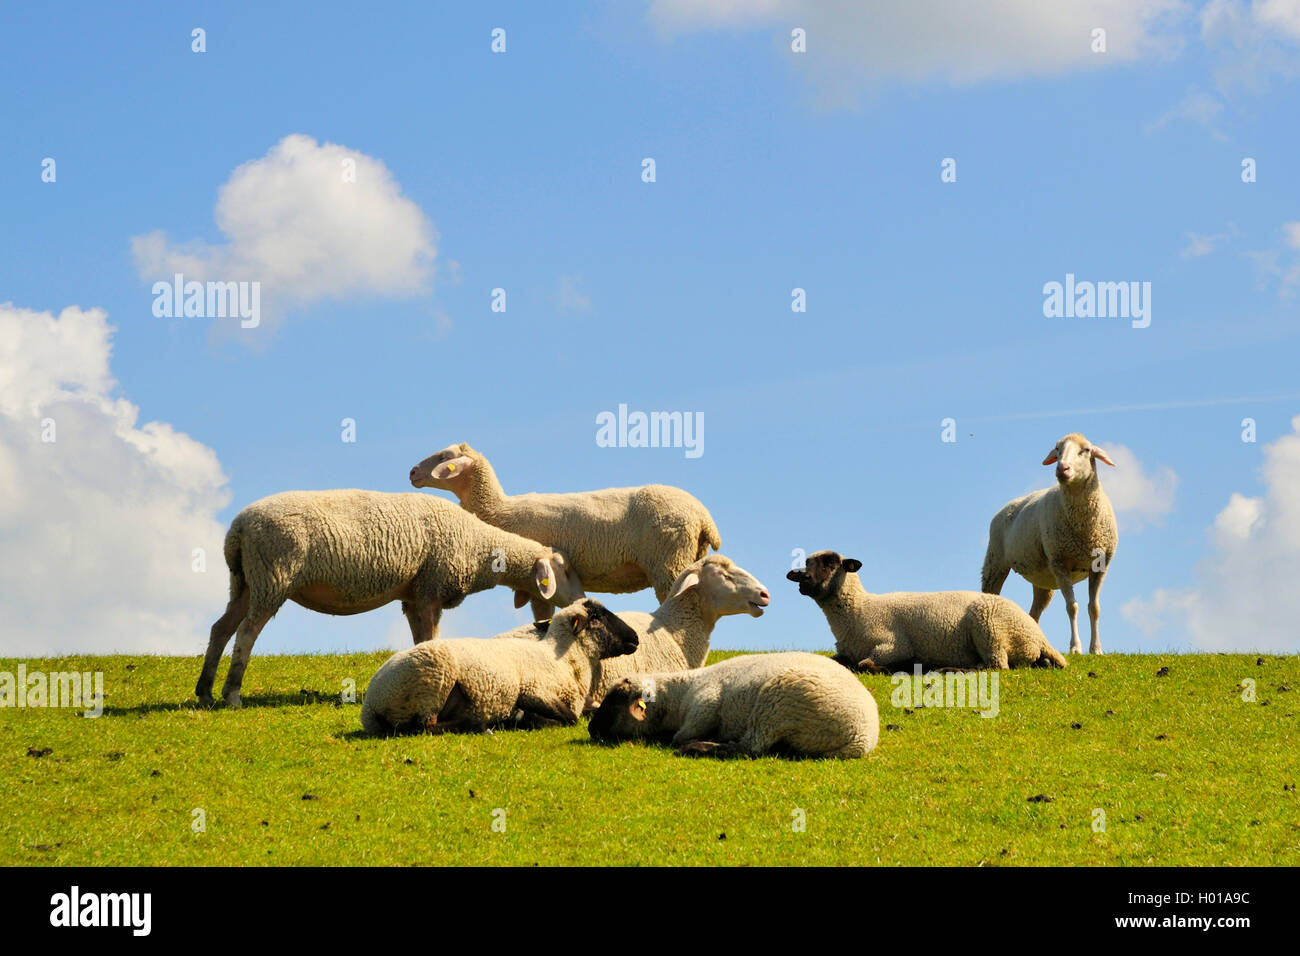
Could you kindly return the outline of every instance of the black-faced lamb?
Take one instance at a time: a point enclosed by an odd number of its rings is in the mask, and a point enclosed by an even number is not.
[[[576,723],[605,659],[633,653],[638,643],[636,632],[596,600],[584,598],[555,613],[542,639],[442,639],[410,647],[388,658],[371,680],[364,696],[361,716],[363,728],[370,734],[414,732],[473,732],[515,721],[536,725]]]
[[[1011,600],[973,591],[868,593],[857,576],[862,562],[828,550],[808,555],[804,569],[790,571],[786,578],[797,583],[801,594],[811,597],[825,614],[836,643],[836,660],[853,669],[888,670],[919,663],[928,667],[970,668],[974,667],[1067,666],[1064,658],[1049,644],[1036,622]]]
[[[743,655],[703,668],[680,672],[638,674],[623,679],[611,688],[589,725],[589,736],[598,741],[668,737],[679,754],[716,756],[778,754],[798,756],[852,758],[867,755],[879,741],[878,707],[870,693],[852,672],[825,657],[800,652]]]

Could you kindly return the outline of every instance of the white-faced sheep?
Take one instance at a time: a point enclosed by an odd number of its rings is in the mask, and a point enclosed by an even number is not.
[[[572,493],[505,494],[487,458],[463,442],[435,453],[411,468],[409,478],[413,487],[430,487],[453,492],[464,508],[490,524],[544,543],[563,552],[587,592],[630,593],[651,586],[661,604],[668,596],[673,583],[686,567],[721,545],[720,535],[707,508],[692,495],[674,486],[652,485]],[[545,617],[545,605],[534,604],[535,617]]]
[[[791,570],[786,578],[799,584],[799,593],[812,597],[824,613],[835,638],[838,661],[853,669],[888,670],[919,663],[928,667],[969,667],[1067,666],[1065,659],[1049,644],[1036,622],[1011,600],[971,591],[867,593],[857,575],[862,562],[831,551],[820,551],[808,556],[803,570]]]
[[[638,674],[624,679],[612,687],[589,724],[589,734],[596,741],[668,736],[679,754],[723,757],[738,754],[755,756],[774,752],[788,755],[849,758],[864,756],[876,747],[879,733],[878,710],[872,695],[850,671],[823,656],[797,652],[738,656],[704,668],[682,672]]]
[[[1102,488],[1096,466],[1097,460],[1115,466],[1104,450],[1092,445],[1082,434],[1072,433],[1059,440],[1041,464],[1056,464],[1057,485],[1015,499],[999,510],[990,523],[988,547],[982,570],[982,591],[998,595],[1011,569],[1030,582],[1034,591],[1030,615],[1037,622],[1058,588],[1065,597],[1070,626],[1070,654],[1082,651],[1073,585],[1087,577],[1089,594],[1088,610],[1091,624],[1090,654],[1103,653],[1099,636],[1100,589],[1117,547],[1118,531],[1112,504]]]
[[[596,600],[584,598],[555,613],[543,639],[444,639],[420,644],[396,653],[378,669],[365,692],[361,717],[363,727],[368,733],[477,731],[515,719],[536,725],[575,723],[600,671],[602,659],[632,653],[638,644],[636,632]]]
[[[682,572],[668,597],[652,615],[642,612],[620,612],[621,619],[637,631],[641,642],[635,653],[606,662],[589,704],[593,706],[600,703],[608,689],[623,678],[634,673],[679,671],[703,666],[707,657],[712,632],[720,617],[744,613],[759,618],[770,601],[770,594],[759,581],[724,555],[711,554],[693,563]],[[536,637],[547,632],[543,621],[511,630],[500,637]]]
[[[230,599],[224,614],[214,623],[196,693],[203,703],[211,703],[211,690],[222,653],[232,635],[238,632],[223,695],[228,705],[239,707],[242,679],[254,642],[267,622],[288,599],[318,612],[340,615],[361,613],[399,599],[416,643],[434,638],[442,609],[456,607],[469,594],[502,584],[516,590],[516,607],[531,598],[565,605],[583,594],[561,556],[549,547],[485,524],[449,502],[421,494],[336,490],[284,492],[254,502],[237,514],[225,538],[224,553],[230,576]]]

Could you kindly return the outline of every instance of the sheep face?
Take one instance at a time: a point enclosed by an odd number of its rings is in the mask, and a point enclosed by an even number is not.
[[[842,584],[845,574],[858,572],[862,565],[861,561],[851,558],[844,558],[835,551],[823,550],[806,557],[804,569],[787,572],[787,579],[797,583],[801,594],[810,597],[819,602],[830,598],[836,594]]]
[[[430,487],[453,492],[459,497],[463,496],[473,482],[479,456],[466,443],[452,445],[426,458],[412,468],[409,475],[411,486],[418,488]]]
[[[547,557],[538,558],[534,565],[534,583],[537,589],[535,595],[522,591],[515,591],[515,607],[521,607],[533,597],[538,597],[558,607],[565,607],[586,596],[580,581],[573,573],[562,553],[553,550]]]
[[[643,736],[653,732],[657,716],[652,695],[635,678],[625,678],[609,690],[595,714],[591,718],[588,729],[590,737],[598,741],[613,741]]]
[[[1092,480],[1096,472],[1095,462],[1099,460],[1113,467],[1114,463],[1103,450],[1091,444],[1082,434],[1072,433],[1059,440],[1042,462],[1043,466],[1056,464],[1055,475],[1060,485],[1083,485]]]
[[[548,637],[556,633],[558,628],[567,628],[582,648],[587,651],[589,659],[604,659],[630,654],[636,651],[639,643],[637,632],[602,604],[594,599],[582,598],[567,606],[555,615],[547,632]]]
[[[672,593],[675,596],[691,588],[698,588],[704,600],[710,605],[717,617],[745,613],[759,618],[770,603],[770,594],[756,578],[723,556],[715,554],[702,558],[680,575]]]

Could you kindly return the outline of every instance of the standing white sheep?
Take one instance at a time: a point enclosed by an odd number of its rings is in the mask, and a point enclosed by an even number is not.
[[[1118,533],[1113,508],[1100,483],[1096,461],[1115,466],[1104,450],[1092,445],[1082,434],[1072,433],[1059,440],[1041,464],[1056,464],[1057,485],[1010,501],[995,515],[990,524],[988,545],[982,571],[982,591],[999,595],[1009,571],[1014,570],[1034,586],[1030,616],[1037,622],[1057,589],[1064,593],[1070,625],[1070,653],[1082,652],[1073,584],[1088,578],[1091,631],[1090,654],[1103,653],[1099,636],[1100,589],[1117,547]]]
[[[467,595],[501,584],[516,590],[516,607],[531,599],[566,604],[583,595],[580,586],[569,573],[562,556],[550,548],[486,524],[451,503],[427,495],[354,490],[284,492],[252,502],[235,517],[225,538],[224,555],[230,574],[230,599],[224,614],[213,624],[204,664],[195,690],[201,702],[208,704],[220,657],[233,634],[239,630],[223,692],[226,703],[237,708],[244,670],[261,628],[290,599],[311,610],[338,615],[362,613],[400,599],[415,642],[435,638],[441,610],[458,606]]]
[[[879,731],[878,707],[870,693],[852,672],[823,656],[798,652],[743,655],[703,668],[680,672],[640,674],[624,679],[612,687],[589,724],[589,735],[597,741],[669,736],[679,755],[724,757],[739,754],[755,756],[773,752],[802,756],[851,758],[864,756],[877,746]]]
[[[660,484],[572,493],[505,494],[487,458],[463,442],[435,453],[411,468],[409,478],[414,488],[431,487],[454,493],[464,508],[490,524],[543,543],[562,551],[587,592],[630,593],[651,586],[661,604],[669,595],[674,582],[686,567],[721,545],[720,535],[706,507],[683,489]],[[546,606],[534,603],[535,617],[545,617]]]
[[[597,601],[584,597],[555,614],[543,639],[446,639],[422,643],[394,654],[377,671],[365,691],[361,716],[363,728],[370,734],[413,732],[475,732],[517,717],[530,724],[575,724],[604,659],[630,653],[637,647],[637,633]]]
[[[917,663],[931,667],[968,668],[972,667],[1067,666],[1064,658],[1050,645],[1036,622],[1012,601],[998,596],[969,591],[867,593],[858,576],[862,562],[831,551],[819,551],[807,557],[804,569],[788,571],[787,578],[799,584],[799,593],[813,598],[827,618],[836,643],[836,660],[852,669],[889,670]]]

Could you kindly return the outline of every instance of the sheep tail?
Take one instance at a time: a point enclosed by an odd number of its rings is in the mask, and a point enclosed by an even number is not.
[[[235,600],[240,596],[247,585],[243,570],[242,555],[242,533],[237,518],[228,531],[224,541],[224,555],[230,576],[229,586],[231,600]]]
[[[721,549],[721,539],[719,531],[710,517],[706,517],[701,529],[697,552],[696,561],[708,555],[710,546],[717,552]]]
[[[981,574],[981,592],[1000,595],[1001,589],[1001,584],[998,580],[1001,570],[998,566],[998,561],[994,551],[994,543],[990,541],[982,567]],[[1004,581],[1006,576],[1002,575]]]

